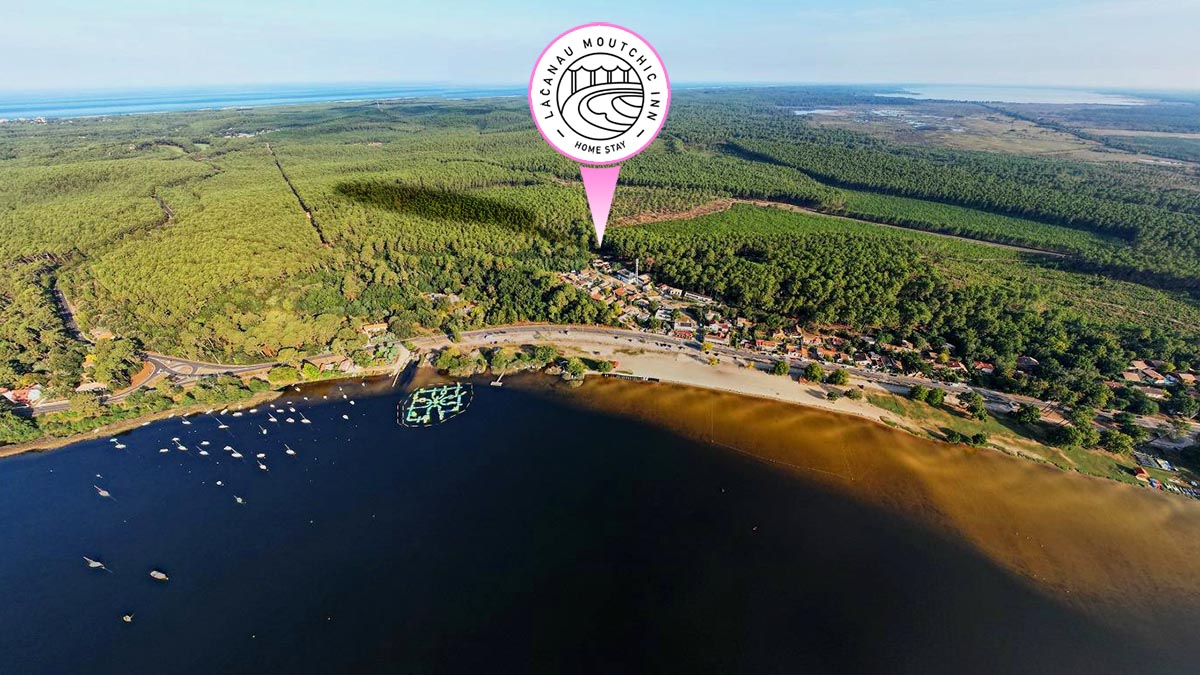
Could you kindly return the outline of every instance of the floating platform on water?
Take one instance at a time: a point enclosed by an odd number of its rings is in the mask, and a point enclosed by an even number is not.
[[[454,383],[421,388],[414,391],[397,407],[397,421],[401,426],[412,427],[427,427],[445,422],[465,411],[473,399],[473,388],[471,384]]]

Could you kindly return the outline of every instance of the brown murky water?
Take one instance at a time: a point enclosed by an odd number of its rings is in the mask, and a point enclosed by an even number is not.
[[[592,379],[585,386],[565,394],[566,401],[611,414],[633,418],[770,463],[796,476],[945,532],[965,542],[1043,594],[1163,649],[1191,639],[1200,623],[1200,502],[1063,471],[987,450],[937,443],[853,417],[766,400],[672,385]]]

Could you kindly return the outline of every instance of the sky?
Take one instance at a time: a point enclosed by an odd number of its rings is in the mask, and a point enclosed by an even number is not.
[[[417,3],[394,0],[37,0],[0,13],[0,90],[124,88],[242,84],[367,82],[523,85],[541,48],[566,28],[593,21],[615,22],[640,33],[659,50],[674,83],[952,83],[1102,87],[1134,89],[1200,89],[1200,0],[987,0],[831,1],[589,0],[527,1],[445,0]]]

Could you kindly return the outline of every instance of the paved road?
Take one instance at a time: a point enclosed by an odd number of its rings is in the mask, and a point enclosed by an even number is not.
[[[618,328],[548,324],[533,324],[501,327],[463,332],[459,345],[482,346],[501,344],[525,344],[533,342],[567,344],[628,343],[644,349],[673,353],[697,353],[700,349],[700,343],[671,336]],[[163,377],[172,377],[185,383],[206,375],[241,374],[267,369],[277,364],[231,365],[199,361],[146,352],[144,356],[153,369],[149,376],[139,384],[103,398],[102,403],[118,403],[138,389]],[[879,372],[852,366],[841,366],[860,379],[876,383],[892,391],[903,392],[915,385],[939,388],[951,393],[962,393],[972,389],[984,396],[990,408],[997,412],[1007,412],[1013,404],[1030,403],[1045,408],[1047,403],[1038,399],[959,384],[943,383],[920,377]],[[768,369],[781,357],[720,345],[712,345],[712,355],[755,364],[763,369]],[[454,344],[447,336],[438,335],[410,339],[417,347],[427,349],[440,348]],[[47,403],[25,411],[40,414],[60,412],[69,408],[66,400]],[[791,372],[798,376],[811,359],[792,360]]]
[[[170,377],[179,382],[189,382],[208,375],[233,374],[244,374],[269,369],[277,364],[273,363],[242,365],[231,365],[199,361],[153,353],[143,353],[142,356],[151,368],[151,374],[136,385],[127,388],[111,395],[101,396],[100,402],[104,404],[119,403],[139,389],[164,377]],[[16,408],[19,413],[38,415],[67,411],[70,403],[66,400],[58,400],[35,406]]]
[[[669,336],[624,329],[595,326],[577,326],[545,324],[503,327],[465,332],[460,335],[459,345],[480,346],[537,342],[554,343],[628,343],[644,349],[675,353],[700,351],[700,342]],[[881,372],[852,366],[840,366],[861,379],[877,383],[893,391],[903,392],[915,385],[939,388],[951,393],[963,393],[972,389],[981,394],[993,411],[1008,412],[1013,404],[1030,403],[1045,408],[1047,403],[1031,397],[1009,394],[963,384],[938,382],[926,378]],[[782,357],[713,344],[711,354],[744,362],[752,362],[767,370]],[[446,336],[434,336],[410,340],[417,346],[424,348],[438,348],[454,344]],[[792,360],[791,373],[799,375],[812,359]]]

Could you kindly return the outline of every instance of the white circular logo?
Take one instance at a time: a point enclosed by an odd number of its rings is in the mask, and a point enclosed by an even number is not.
[[[656,51],[636,33],[612,24],[594,23],[574,28],[557,37],[541,54],[531,76],[529,95],[531,112],[540,133],[558,152],[583,164],[599,165],[620,163],[646,148],[660,131],[669,109],[670,89],[666,71]]]

